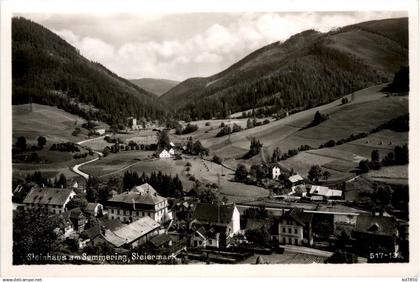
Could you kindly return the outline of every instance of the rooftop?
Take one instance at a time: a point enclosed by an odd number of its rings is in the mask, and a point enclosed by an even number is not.
[[[209,204],[199,203],[194,211],[193,215],[193,219],[201,222],[217,224],[217,223],[222,224],[227,224],[231,222],[235,206],[233,205],[223,205]]]
[[[31,204],[52,205],[64,205],[72,193],[74,193],[72,189],[56,188],[49,188],[44,187],[40,188],[32,188],[28,194],[25,198],[23,202],[25,204]]]
[[[130,224],[124,226],[113,231],[109,230],[106,230],[104,236],[105,239],[112,244],[117,247],[121,247],[125,244],[129,244],[137,240],[143,236],[149,233],[158,228],[160,225],[150,217],[146,216],[139,219],[135,221]]]
[[[292,183],[299,182],[297,181],[302,181],[304,180],[301,176],[297,174],[298,175],[293,175],[288,178],[288,180]]]
[[[378,216],[367,214],[362,214],[364,215],[359,215],[357,219],[355,231],[358,232],[373,234],[380,235],[392,236],[397,234],[397,222],[394,217]]]

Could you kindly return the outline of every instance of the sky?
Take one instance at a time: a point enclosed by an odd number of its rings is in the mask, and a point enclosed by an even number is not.
[[[212,75],[223,70],[255,50],[274,42],[287,40],[290,36],[308,29],[313,29],[323,32],[339,27],[364,21],[407,16],[406,12],[387,11],[385,12],[298,12],[218,13],[160,14],[32,14],[19,14],[46,27],[80,50],[81,54],[91,60],[102,64],[120,76],[127,79],[150,78],[160,78],[181,81],[191,77],[206,76]]]

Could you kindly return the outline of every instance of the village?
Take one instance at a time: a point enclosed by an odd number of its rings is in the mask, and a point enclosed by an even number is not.
[[[222,197],[218,191],[223,184],[219,182],[203,184],[196,178],[192,189],[180,188],[183,178],[170,182],[158,181],[145,176],[128,182],[130,174],[124,175],[124,187],[112,187],[105,198],[93,201],[88,189],[92,179],[79,167],[81,176],[74,180],[68,179],[58,187],[33,184],[29,191],[16,206],[14,213],[23,213],[30,217],[37,217],[41,213],[54,224],[53,229],[59,248],[59,254],[66,256],[76,256],[117,254],[135,258],[131,263],[174,264],[231,263],[263,264],[284,263],[339,263],[394,262],[405,261],[408,257],[408,220],[389,213],[384,209],[364,209],[346,198],[346,185],[356,180],[357,176],[328,186],[319,182],[323,176],[321,171],[308,172],[309,177],[286,169],[275,162],[261,164],[257,173],[244,172],[240,165],[231,175],[233,181],[245,183],[270,183],[269,193],[258,197],[239,199]],[[200,160],[205,164],[219,161],[211,158],[207,149],[198,142],[193,143],[192,139],[172,141],[173,135],[163,128],[157,128],[150,124],[139,126],[135,118],[129,118],[126,129],[139,135],[121,146],[119,139],[109,133],[110,128],[94,127],[98,140],[106,140],[97,159],[106,158],[110,154],[116,154],[127,147],[131,150],[155,150],[149,159],[178,160]],[[89,260],[82,263],[122,263],[115,259],[102,261]],[[153,259],[140,261],[137,254],[143,254]],[[22,187],[16,186],[13,193],[18,195]],[[147,135],[141,134],[146,130],[151,133]]]

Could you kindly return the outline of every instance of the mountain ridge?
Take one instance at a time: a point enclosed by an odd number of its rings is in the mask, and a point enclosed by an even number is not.
[[[398,18],[364,22],[347,26],[325,33],[321,33],[314,30],[308,30],[294,35],[282,43],[275,42],[256,50],[224,70],[211,76],[188,78],[161,96],[159,100],[164,102],[176,110],[180,118],[201,118],[224,117],[229,111],[235,112],[259,106],[277,105],[277,109],[284,108],[288,109],[314,106],[318,103],[324,103],[362,88],[390,80],[395,72],[402,66],[408,64],[408,18]],[[322,97],[316,101],[313,90],[324,91],[330,87],[335,89],[333,94]],[[310,99],[312,102],[293,101],[284,92],[291,92],[288,88],[292,87],[302,101]],[[288,73],[299,70],[301,76],[305,76],[310,81],[303,81],[295,76],[291,77]],[[318,86],[331,74],[336,76],[336,80],[329,80],[326,86]]]

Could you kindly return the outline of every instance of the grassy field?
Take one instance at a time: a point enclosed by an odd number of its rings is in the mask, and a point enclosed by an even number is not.
[[[126,151],[115,154],[110,154],[107,156],[102,158],[95,162],[87,164],[81,168],[82,171],[94,176],[98,177],[102,177],[111,174],[126,170],[130,166],[132,166],[142,160],[148,159],[154,152],[148,151]]]
[[[282,152],[286,152],[290,149],[295,149],[302,145],[307,145],[316,148],[330,140],[337,140],[348,137],[352,134],[368,132],[383,123],[408,112],[408,97],[388,97],[380,91],[385,85],[378,85],[354,93],[355,100],[342,106],[341,99],[328,104],[294,114],[280,120],[274,121],[269,124],[242,131],[228,136],[217,138],[213,137],[202,140],[202,144],[210,149],[212,154],[216,154],[224,158],[230,167],[235,167],[239,163],[252,164],[270,160],[273,149],[278,146]],[[281,162],[285,167],[292,168],[304,176],[312,165],[318,164],[331,173],[330,181],[337,181],[341,179],[350,178],[354,175],[354,169],[362,159],[370,158],[372,150],[377,149],[382,157],[392,151],[394,147],[408,142],[408,134],[384,130],[368,136],[368,137],[330,148],[318,149],[300,153],[296,156]],[[263,153],[248,160],[241,159],[249,149],[250,139],[255,136],[264,144]],[[305,128],[311,121],[316,111],[329,115],[329,119],[317,126],[309,128]]]
[[[369,180],[394,184],[401,184],[408,185],[408,165],[404,165],[402,166],[383,167],[379,170],[375,171],[370,171],[366,176]]]
[[[32,112],[30,109],[29,104],[24,105],[17,105],[12,107],[13,133],[13,137],[14,141],[18,136],[24,136],[29,141],[34,141],[40,135],[45,136],[49,140],[53,142],[65,142],[70,141],[74,142],[82,140],[88,136],[86,130],[82,130],[82,133],[76,137],[71,135],[76,126],[80,127],[85,120],[75,115],[73,115],[55,107],[37,104],[32,104]]]

